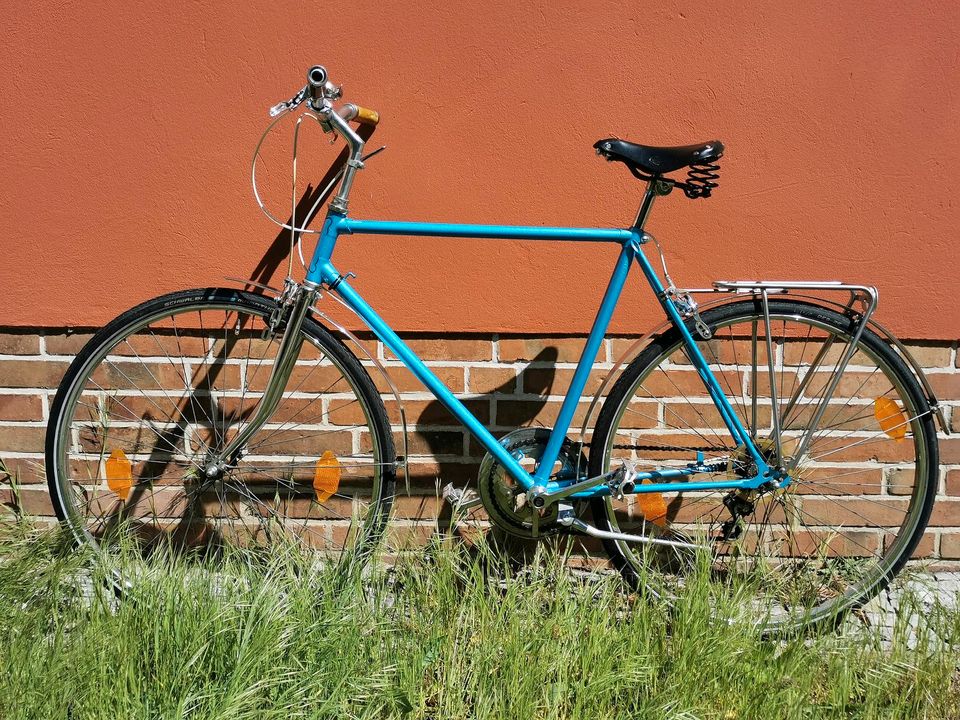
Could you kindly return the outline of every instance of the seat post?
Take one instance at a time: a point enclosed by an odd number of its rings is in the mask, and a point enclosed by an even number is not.
[[[643,231],[645,224],[655,198],[659,194],[658,189],[659,180],[653,179],[647,182],[647,187],[635,220],[632,228],[638,231]]]

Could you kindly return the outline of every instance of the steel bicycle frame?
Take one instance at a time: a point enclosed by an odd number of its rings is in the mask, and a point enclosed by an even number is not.
[[[567,486],[550,480],[549,475],[557,459],[632,264],[637,263],[671,323],[678,328],[689,356],[735,443],[744,447],[759,470],[754,477],[728,481],[668,482],[710,471],[701,461],[691,463],[685,468],[669,467],[636,474],[633,493],[756,488],[771,480],[772,471],[734,411],[684,322],[683,316],[642,251],[646,237],[641,228],[654,192],[651,187],[633,229],[572,228],[407,222],[353,219],[331,208],[325,220],[305,280],[307,288],[322,286],[335,293],[365,322],[368,327],[501,464],[525,490],[538,488],[550,493]],[[578,241],[618,244],[620,250],[614,269],[568,390],[538,466],[533,474],[529,473],[420,359],[361,296],[330,261],[340,235],[361,234],[527,240]],[[576,500],[611,494],[611,486],[601,483],[569,495]]]

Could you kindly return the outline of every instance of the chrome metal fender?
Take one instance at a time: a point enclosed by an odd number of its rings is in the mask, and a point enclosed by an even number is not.
[[[699,311],[738,301],[761,292],[764,287],[770,292],[776,291],[776,295],[787,295],[791,298],[820,305],[838,312],[847,313],[851,311],[858,298],[852,291],[850,301],[845,303],[826,297],[811,294],[803,290],[839,291],[848,292],[852,289],[867,291],[871,305],[875,306],[877,302],[876,289],[863,286],[854,286],[836,282],[814,283],[761,283],[750,281],[716,282],[713,287],[681,290],[677,293],[711,297],[698,303]],[[580,430],[579,442],[584,443],[587,431],[591,428],[594,417],[608,390],[621,374],[625,366],[631,362],[658,336],[671,327],[671,323],[666,321],[642,335],[618,357],[606,375],[592,398]],[[934,392],[920,365],[906,346],[886,327],[874,319],[871,306],[865,326],[889,343],[904,361],[922,387],[927,401],[943,433],[949,436],[950,430]]]
[[[395,383],[384,365],[367,347],[358,337],[341,323],[319,309],[316,303],[310,309],[314,317],[323,321],[329,328],[334,330],[358,350],[363,359],[368,360],[383,379],[398,405],[402,429],[402,455],[397,458],[397,465],[403,468],[405,486],[408,496],[410,492],[410,483],[408,463],[408,451],[409,445],[405,406]],[[225,277],[228,281],[270,292],[279,297],[282,291],[276,288],[260,283],[235,277]],[[335,301],[356,316],[352,309],[332,293],[326,293],[318,296],[318,302],[325,297]]]

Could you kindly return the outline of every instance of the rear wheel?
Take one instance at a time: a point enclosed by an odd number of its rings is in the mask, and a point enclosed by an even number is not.
[[[823,307],[795,301],[770,301],[768,328],[760,300],[729,304],[701,313],[713,339],[693,335],[736,414],[772,465],[780,457],[794,480],[784,489],[752,492],[722,491],[683,492],[680,481],[676,492],[594,500],[593,510],[600,529],[685,541],[710,548],[707,563],[711,579],[747,588],[750,600],[745,607],[757,624],[769,631],[789,631],[807,625],[833,621],[878,593],[911,557],[921,539],[936,493],[938,450],[930,409],[915,378],[892,349],[867,329],[847,367],[840,374],[838,365],[858,322]],[[749,457],[733,442],[691,362],[678,332],[673,328],[654,340],[623,372],[600,412],[590,448],[591,477],[606,472],[628,459],[640,470],[693,463],[701,452],[705,462],[717,461],[716,473],[695,475],[695,480],[731,480],[752,475]],[[608,541],[605,548],[626,578],[669,598],[684,582],[695,563],[694,553],[663,545]],[[819,419],[817,411],[833,377],[839,374],[837,387]],[[768,332],[773,353],[771,370],[767,349]]]
[[[280,402],[267,423],[251,437],[240,460],[215,478],[203,473],[209,459],[254,416],[285,329],[270,330],[269,319],[277,304],[267,297],[229,289],[204,289],[180,292],[153,299],[121,315],[95,335],[70,366],[51,409],[46,455],[49,489],[56,512],[80,540],[102,547],[125,535],[147,550],[164,543],[197,548],[230,543],[251,548],[290,541],[334,554],[371,545],[384,529],[394,491],[394,445],[384,406],[368,374],[342,342],[308,317],[302,329],[304,343]]]

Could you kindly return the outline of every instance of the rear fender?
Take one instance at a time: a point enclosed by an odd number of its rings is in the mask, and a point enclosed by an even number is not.
[[[671,321],[665,321],[654,329],[639,337],[616,359],[592,398],[580,430],[580,442],[585,444],[587,432],[590,428],[606,394],[620,376],[627,365],[631,362],[653,341],[672,326]],[[946,435],[950,434],[949,426],[945,420],[943,410],[919,363],[906,346],[885,327],[871,316],[867,323],[868,328],[891,345],[912,372],[922,388],[931,411],[936,418],[940,429]],[[713,296],[699,303],[698,311],[702,312],[708,309],[744,300],[744,294],[711,288],[686,291],[692,294]],[[790,292],[777,295],[820,305],[843,314],[850,312],[850,305],[820,296]]]

